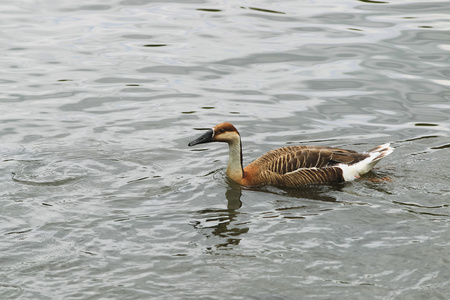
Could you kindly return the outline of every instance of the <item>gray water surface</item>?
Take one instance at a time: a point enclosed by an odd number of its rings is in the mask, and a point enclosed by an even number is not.
[[[447,299],[450,294],[450,178],[449,171],[450,125],[450,4],[446,1],[153,1],[149,0],[31,1],[3,0],[0,4],[0,40],[2,73],[0,77],[0,246],[0,299]],[[361,151],[391,141],[396,150],[362,179],[346,184],[285,190],[269,187],[257,189],[240,188],[225,177],[228,148],[222,144],[206,144],[191,148],[186,145],[205,129],[226,121],[234,123],[242,135],[245,165],[274,147],[305,144],[341,147]]]

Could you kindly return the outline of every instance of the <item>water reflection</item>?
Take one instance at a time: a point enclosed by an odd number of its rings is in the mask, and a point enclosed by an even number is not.
[[[239,208],[242,206],[241,197],[242,193],[241,189],[237,189],[232,187],[230,188],[228,188],[225,194],[227,201],[227,208],[230,210],[234,210]]]
[[[218,242],[214,244],[215,249],[228,249],[239,244],[242,238],[241,235],[249,231],[249,226],[243,226],[244,222],[238,222],[238,218],[241,213],[237,210],[242,207],[241,196],[241,190],[229,186],[225,194],[227,201],[227,209],[207,209],[198,211],[199,214],[205,217],[204,221],[195,221],[191,222],[194,228],[196,229],[207,238],[219,238]]]
[[[285,200],[274,200],[272,208],[268,211],[264,211],[259,214],[262,218],[305,219],[305,217],[319,214],[323,209],[310,204],[301,203],[293,198],[313,200],[321,202],[338,202],[334,196],[330,195],[330,191],[335,192],[341,189],[344,185],[302,187],[301,189],[280,189],[272,187],[267,187],[256,189],[250,189],[244,188],[235,183],[228,180],[228,186],[225,193],[225,197],[227,201],[227,209],[205,209],[197,212],[202,218],[202,220],[191,221],[191,225],[209,240],[214,245],[206,247],[208,251],[230,249],[235,246],[239,245],[245,234],[249,232],[249,228],[246,213],[241,212],[242,204],[242,191],[253,191],[280,196]]]
[[[285,188],[265,187],[258,189],[263,192],[270,193],[276,195],[281,195],[286,197],[303,199],[319,201],[326,202],[339,202],[331,193],[341,191],[345,184],[346,183],[341,184],[327,185],[314,185],[306,186],[299,188]]]

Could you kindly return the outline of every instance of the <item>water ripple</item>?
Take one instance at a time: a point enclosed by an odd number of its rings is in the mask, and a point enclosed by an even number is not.
[[[0,194],[4,260],[0,262],[3,277],[0,292],[3,298],[85,298],[99,294],[106,298],[154,299],[175,298],[297,299],[300,292],[306,298],[445,298],[450,284],[448,267],[449,179],[447,167],[450,132],[447,1],[400,3],[367,0],[330,2],[278,1],[243,2],[123,0],[62,3],[5,0],[0,3],[2,55],[0,134]],[[303,144],[334,146],[363,151],[390,140],[396,150],[365,177],[347,184],[287,190],[270,187],[255,189],[241,188],[225,176],[228,148],[219,142],[192,149],[186,146],[199,133],[194,129],[207,128],[224,121],[234,122],[242,135],[244,164],[276,147]]]

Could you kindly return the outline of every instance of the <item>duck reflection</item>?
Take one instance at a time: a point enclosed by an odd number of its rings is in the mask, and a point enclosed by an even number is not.
[[[293,198],[305,199],[326,202],[340,202],[329,192],[341,191],[345,184],[346,183],[330,185],[317,185],[305,186],[300,189],[281,188],[277,188],[269,187],[259,190],[265,192],[288,197]]]
[[[212,245],[207,247],[207,251],[224,250],[230,249],[235,246],[239,245],[245,234],[249,232],[249,225],[250,220],[247,213],[240,211],[242,204],[241,198],[243,189],[248,190],[233,182],[229,182],[225,194],[227,201],[227,207],[222,209],[207,209],[196,212],[202,216],[202,220],[197,220],[190,223],[198,232],[207,237],[207,239]],[[341,189],[342,185],[324,186],[304,187],[301,189],[281,189],[270,187],[259,189],[252,188],[251,190],[291,198],[298,198],[312,200],[316,200],[320,202],[339,202],[329,192],[337,189]],[[307,205],[298,203],[297,201],[276,201],[271,203],[276,206],[271,212],[265,212],[266,215],[273,214],[290,219],[294,218],[293,210],[296,218],[304,218],[305,215],[311,215],[311,211],[307,211],[311,206],[311,202]],[[303,211],[301,215],[298,215],[299,211]]]
[[[246,233],[249,231],[249,227],[245,226],[245,222],[239,221],[239,216],[242,215],[238,210],[242,206],[241,197],[241,188],[229,187],[225,194],[227,201],[227,209],[209,209],[198,211],[199,214],[206,216],[203,222],[197,221],[190,223],[199,231],[208,238],[217,238],[220,240],[214,245],[216,249],[227,249],[240,244],[241,239],[241,235]]]

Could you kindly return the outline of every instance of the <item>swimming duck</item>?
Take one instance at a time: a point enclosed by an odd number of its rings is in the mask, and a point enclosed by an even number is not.
[[[368,172],[383,158],[393,152],[393,148],[387,143],[362,153],[338,148],[315,146],[290,146],[276,149],[268,152],[255,160],[244,168],[242,164],[242,148],[240,135],[236,128],[230,123],[220,123],[195,140],[187,145],[192,146],[212,142],[224,142],[229,144],[229,156],[226,174],[232,180],[242,185],[252,187],[269,185],[283,187],[297,187],[312,184],[344,182],[353,180]]]

